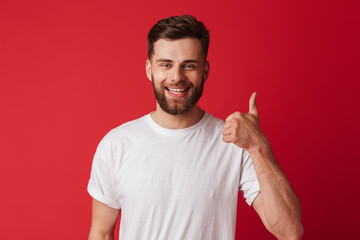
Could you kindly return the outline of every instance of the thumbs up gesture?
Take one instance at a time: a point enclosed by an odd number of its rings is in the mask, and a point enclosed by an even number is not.
[[[223,141],[227,143],[233,143],[239,147],[248,150],[248,151],[257,149],[262,143],[268,145],[268,142],[260,127],[258,110],[256,103],[256,91],[251,96],[249,102],[249,113],[235,112],[230,115],[226,118],[222,133],[223,137]]]

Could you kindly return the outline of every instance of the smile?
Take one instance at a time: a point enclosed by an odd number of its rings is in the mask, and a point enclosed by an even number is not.
[[[166,90],[173,94],[175,94],[179,95],[184,93],[190,89],[188,88],[173,88],[165,87]]]
[[[166,91],[170,97],[177,98],[177,99],[182,98],[186,96],[189,89],[190,89],[189,87],[183,88],[185,87],[179,88],[165,87]]]

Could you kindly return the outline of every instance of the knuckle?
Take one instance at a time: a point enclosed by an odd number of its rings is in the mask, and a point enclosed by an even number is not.
[[[240,117],[241,116],[241,112],[238,111],[234,113],[234,117]]]
[[[233,126],[237,126],[238,125],[238,121],[236,119],[232,119],[231,122],[232,127]]]

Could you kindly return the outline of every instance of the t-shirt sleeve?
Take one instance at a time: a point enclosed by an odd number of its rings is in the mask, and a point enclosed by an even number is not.
[[[94,156],[91,171],[90,179],[88,183],[87,189],[89,194],[94,198],[99,201],[107,205],[112,208],[119,209],[121,208],[119,197],[117,192],[114,188],[114,182],[115,178],[112,169],[111,165],[111,161],[104,161],[102,154],[101,149],[102,148],[98,147]]]
[[[240,176],[239,191],[241,191],[244,198],[245,198],[248,205],[251,206],[254,200],[259,193],[260,189],[258,181],[254,167],[249,153],[244,149],[243,151],[241,169]]]

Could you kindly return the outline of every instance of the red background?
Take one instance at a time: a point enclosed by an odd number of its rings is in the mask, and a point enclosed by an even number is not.
[[[211,31],[211,44],[209,54],[211,70],[200,105],[215,116],[222,118],[237,110],[248,112],[248,98],[254,90],[258,92],[258,105],[263,130],[272,144],[274,152],[300,198],[303,209],[304,239],[354,239],[359,236],[359,140],[359,100],[360,60],[359,1],[219,1],[212,3],[208,1],[125,1],[20,1],[0,0],[0,98],[1,112],[0,139],[1,155],[0,178],[1,195],[0,204],[0,239],[86,239],[90,224],[91,199],[86,190],[94,152],[99,141],[109,130],[125,122],[149,113],[155,106],[151,84],[145,76],[146,44],[147,32],[157,20],[173,15],[192,14],[205,23]],[[272,239],[253,210],[239,197],[236,239]]]

